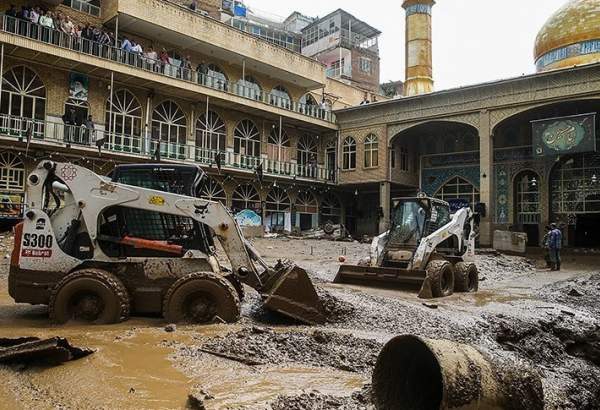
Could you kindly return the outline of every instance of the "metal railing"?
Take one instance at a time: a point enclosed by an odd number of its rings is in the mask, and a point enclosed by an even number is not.
[[[153,59],[145,55],[128,51],[110,44],[103,44],[75,36],[23,20],[8,16],[2,15],[0,30],[12,34],[26,37],[62,48],[71,50],[119,63],[133,66],[146,71],[197,84],[248,99],[257,101],[307,116],[332,123],[336,121],[335,114],[331,111],[316,105],[304,104],[290,101],[288,105],[275,103],[282,97],[247,86],[240,82],[233,83],[217,77],[213,77],[203,72]]]
[[[78,0],[63,0],[63,4],[72,8],[78,11],[89,14],[96,17],[100,17],[101,13],[101,9],[97,6],[84,1]]]
[[[313,180],[334,182],[335,174],[332,170],[315,164],[303,165],[287,162],[277,161],[266,158],[245,155],[228,151],[211,150],[189,144],[184,144],[176,142],[160,141],[153,137],[134,136],[105,131],[96,127],[92,129],[81,125],[72,125],[56,122],[0,114],[0,136],[11,137],[28,143],[47,142],[63,146],[84,147],[124,154],[134,155],[145,158],[156,157],[159,153],[161,160],[170,160],[194,162],[210,166],[217,165],[217,157],[220,157],[220,165],[224,168],[240,169],[253,171],[262,164],[264,174],[268,175],[300,178]]]

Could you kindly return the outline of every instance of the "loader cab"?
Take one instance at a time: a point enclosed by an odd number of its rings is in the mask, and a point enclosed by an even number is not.
[[[389,245],[401,247],[417,247],[422,238],[426,237],[448,223],[451,219],[449,205],[445,202],[437,199],[424,196],[410,198],[397,198],[393,200],[394,205],[391,216],[391,223],[389,241]]]
[[[214,235],[212,231],[207,225],[199,223],[190,218],[147,210],[122,207],[112,207],[105,210],[101,216],[103,222],[99,224],[101,235],[106,238],[116,238],[131,237],[141,241],[152,241],[154,250],[141,246],[128,246],[121,243],[114,243],[106,242],[102,244],[104,253],[113,257],[175,257],[173,250],[199,250],[206,254],[214,254]],[[117,166],[110,176],[112,181],[119,183],[183,195],[195,197],[201,186],[207,179],[203,170],[198,165],[142,164],[126,164]],[[155,248],[158,243],[165,244],[159,249]]]

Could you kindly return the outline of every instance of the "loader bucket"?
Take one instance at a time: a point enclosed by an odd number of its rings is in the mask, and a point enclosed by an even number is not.
[[[409,270],[397,268],[350,265],[341,265],[333,283],[354,284],[375,287],[398,288],[421,289],[419,293],[419,297],[424,298],[431,298],[431,286],[430,281],[426,279],[426,272],[418,270]]]
[[[306,271],[294,264],[287,264],[275,268],[270,274],[271,275],[261,290],[261,294],[264,300],[264,305],[269,309],[308,324],[322,324],[326,320],[323,307],[319,297]]]

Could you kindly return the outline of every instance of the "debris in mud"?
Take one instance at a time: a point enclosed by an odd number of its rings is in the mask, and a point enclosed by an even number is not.
[[[169,324],[164,327],[165,332],[170,333],[175,332],[177,328],[175,324]]]
[[[535,261],[524,257],[506,255],[496,252],[492,253],[479,251],[475,258],[475,262],[478,268],[481,282],[481,277],[484,277],[488,280],[497,281],[501,280],[505,277],[507,272],[518,272],[522,274],[527,274],[532,273],[536,270]]]
[[[326,290],[318,287],[315,287],[324,309],[327,322],[332,323],[338,323],[343,321],[354,314],[356,309],[355,306],[336,297]]]
[[[212,339],[199,348],[186,349],[183,353],[195,355],[207,349],[212,352],[230,356],[241,357],[260,362],[273,364],[290,363],[301,363],[316,366],[326,366],[340,370],[365,373],[370,372],[376,360],[377,355],[382,346],[379,342],[367,339],[360,339],[353,336],[317,330],[311,333],[289,332],[277,332],[267,328],[264,332],[257,333],[249,327],[240,331]]]
[[[6,339],[7,338],[0,339],[0,363],[11,364],[30,364],[57,365],[61,363],[82,358],[94,352],[92,350],[79,348],[70,345],[66,339],[57,337],[43,340],[33,337],[28,338]]]
[[[192,410],[204,410],[206,409],[205,405],[205,401],[208,401],[214,399],[214,396],[202,389],[198,386],[195,386],[189,394],[187,403],[186,408]]]
[[[330,395],[326,395],[316,391],[309,392],[294,396],[279,396],[271,405],[271,409],[276,410],[332,410],[336,409],[353,410],[365,410],[374,409],[371,399],[371,389],[370,385],[365,385],[361,390],[354,392],[350,397],[339,397]]]

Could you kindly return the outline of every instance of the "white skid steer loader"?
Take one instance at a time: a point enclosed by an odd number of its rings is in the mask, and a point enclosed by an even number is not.
[[[419,298],[434,298],[448,296],[455,292],[476,292],[478,288],[478,270],[473,262],[475,251],[475,240],[477,236],[475,229],[476,216],[470,208],[462,208],[452,215],[447,202],[421,194],[417,197],[396,199],[391,215],[391,223],[390,230],[374,239],[371,246],[371,252],[369,260],[358,265],[342,265],[333,283],[350,283],[388,287],[420,287]]]
[[[162,313],[169,322],[211,323],[215,321],[232,322],[238,320],[244,283],[257,290],[262,296],[267,308],[309,324],[324,323],[323,308],[312,283],[304,270],[288,262],[269,267],[246,240],[231,213],[220,203],[194,197],[198,185],[207,180],[199,167],[187,165],[135,165],[116,168],[112,179],[97,175],[88,169],[69,163],[60,163],[46,160],[40,163],[27,179],[27,209],[24,221],[15,228],[15,240],[9,277],[9,294],[18,302],[48,305],[51,319],[59,324],[75,320],[93,323],[115,323],[126,319],[131,312],[146,314]],[[231,264],[231,272],[222,268],[216,256],[213,237],[219,240]]]

